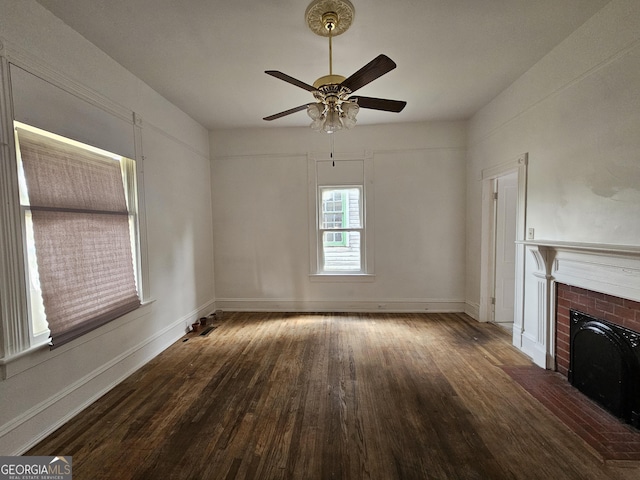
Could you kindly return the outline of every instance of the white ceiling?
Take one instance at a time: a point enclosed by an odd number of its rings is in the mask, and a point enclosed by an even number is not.
[[[46,8],[208,129],[266,126],[304,126],[311,122],[304,111],[270,122],[261,118],[314,100],[309,92],[264,74],[264,70],[279,70],[309,84],[328,72],[328,40],[312,33],[305,23],[305,10],[311,0],[37,0]],[[333,41],[333,72],[348,76],[383,52],[397,63],[396,69],[359,90],[365,96],[406,100],[407,106],[400,114],[361,109],[358,119],[359,124],[467,119],[503,90],[610,0],[353,0],[355,15],[351,28]]]

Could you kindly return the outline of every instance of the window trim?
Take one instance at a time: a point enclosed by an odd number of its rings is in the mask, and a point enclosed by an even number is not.
[[[349,154],[334,154],[333,159],[324,154],[308,153],[308,200],[309,236],[309,279],[313,282],[375,282],[374,255],[374,223],[373,152],[366,151],[361,153]],[[321,263],[319,243],[319,221],[320,209],[318,204],[321,200],[319,186],[343,187],[357,186],[362,188],[362,218],[363,224],[361,237],[362,259],[362,271],[332,271],[324,272],[321,268]],[[333,182],[321,185],[318,180],[318,163],[323,162],[334,162],[338,163],[342,161],[361,161],[363,166],[361,183],[352,181],[338,182]],[[357,230],[350,227],[348,230]]]
[[[80,85],[65,76],[23,56],[18,49],[0,51],[0,256],[0,351],[0,381],[13,375],[11,364],[48,346],[48,340],[38,343],[31,335],[31,320],[28,314],[28,304],[23,235],[13,123],[14,119],[11,86],[10,65],[14,65],[75,96],[103,111],[131,124],[134,143],[138,210],[137,221],[138,278],[140,279],[139,294],[143,306],[153,303],[150,291],[144,182],[144,159],[142,147],[142,120],[139,115]]]
[[[0,357],[4,358],[16,356],[31,347],[30,322],[28,318],[25,268],[24,261],[26,257],[23,250],[21,211],[19,204],[18,177],[13,126],[12,100],[10,86],[9,63],[5,57],[0,56],[0,133],[0,219],[0,255],[5,255],[0,264],[0,299],[2,338],[0,345]]]

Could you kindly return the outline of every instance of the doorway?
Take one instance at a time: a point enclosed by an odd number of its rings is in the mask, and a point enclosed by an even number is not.
[[[494,180],[494,207],[495,211],[494,248],[494,289],[493,300],[494,308],[492,321],[509,332],[513,331],[515,300],[516,257],[517,206],[518,198],[518,183],[517,172],[513,172],[499,177]]]
[[[485,322],[495,322],[506,328],[511,327],[514,347],[522,349],[523,327],[525,246],[527,177],[528,154],[524,153],[514,160],[483,169],[481,177],[482,183],[482,219],[480,245],[480,301],[478,311],[478,320]],[[501,196],[504,201],[499,211],[498,202]],[[502,243],[498,245],[498,237]],[[503,190],[502,196],[498,189]]]

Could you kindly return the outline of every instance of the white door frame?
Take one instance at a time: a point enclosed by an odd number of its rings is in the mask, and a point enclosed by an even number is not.
[[[514,312],[513,343],[516,347],[521,347],[521,338],[523,325],[525,249],[522,243],[526,237],[526,199],[528,154],[524,153],[514,160],[482,170],[482,203],[480,296],[479,321],[486,322],[492,320],[492,297],[494,297],[494,272],[495,268],[494,245],[495,220],[494,209],[494,189],[495,179],[501,176],[516,172],[518,177],[516,245],[516,275],[515,282],[516,286]]]

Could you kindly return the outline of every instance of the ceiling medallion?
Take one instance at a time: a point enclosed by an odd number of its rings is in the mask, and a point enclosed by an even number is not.
[[[307,8],[305,14],[306,23],[313,32],[320,36],[328,37],[331,31],[331,36],[336,36],[342,34],[350,27],[353,22],[355,10],[352,4],[349,0],[314,0]],[[332,25],[330,29],[328,25]]]

